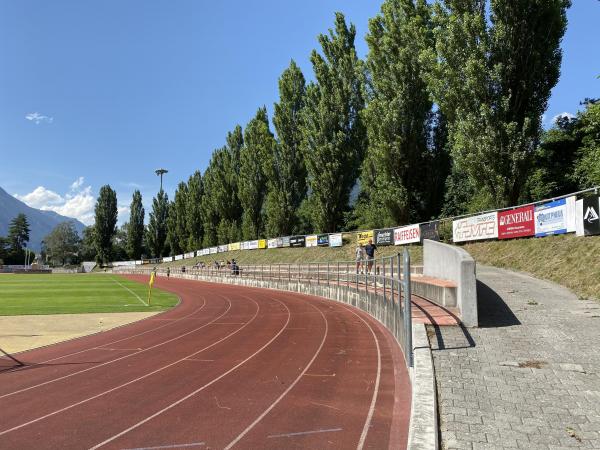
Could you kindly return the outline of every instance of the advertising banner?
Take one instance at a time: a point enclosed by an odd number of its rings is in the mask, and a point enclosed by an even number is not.
[[[342,237],[342,233],[336,233],[334,234],[330,234],[329,237],[329,246],[332,247],[341,247],[343,244]]]
[[[394,229],[394,245],[403,245],[413,243],[417,243],[421,241],[420,234],[420,225],[411,225],[407,226],[401,227]]]
[[[247,250],[249,249],[249,245],[248,241],[245,241],[241,242],[240,246],[241,250]]]
[[[370,231],[366,231],[357,233],[357,244],[361,244],[366,245],[368,244],[369,239],[373,239],[373,230],[368,230]]]
[[[585,234],[583,219],[583,199],[581,199],[576,201],[576,231],[575,229],[576,236],[584,236]]]
[[[267,243],[267,248],[271,249],[273,248],[277,248],[278,246],[278,239],[276,238],[274,239],[269,239]]]
[[[178,255],[177,254],[174,258],[174,260],[179,261],[177,260],[182,260],[184,259],[184,255],[182,254]]]
[[[228,250],[228,245],[226,244],[224,245],[219,245],[218,248],[218,252],[220,253],[229,251]]]
[[[453,221],[453,242],[459,242],[498,238],[498,212],[493,212],[461,219]]]
[[[583,199],[583,219],[584,235],[588,236],[591,235],[596,235],[600,234],[600,201],[599,197],[587,197]]]
[[[374,237],[373,241],[376,246],[388,246],[394,244],[394,230],[390,228],[388,229],[384,229],[374,230]]]
[[[209,250],[209,254],[217,254],[218,252],[218,247],[214,246],[216,247],[211,247]]]
[[[532,205],[498,213],[498,239],[506,239],[529,236],[535,235],[534,206]]]
[[[576,226],[576,196],[571,196],[566,199],[566,220],[567,224],[566,228],[568,233],[575,232]]]
[[[284,237],[278,238],[278,247],[290,247],[290,236],[288,236]]]
[[[318,236],[316,235],[308,235],[307,237],[306,235],[305,246],[308,247],[316,247],[318,243]]]
[[[436,241],[440,241],[439,232],[439,221],[435,221],[433,222],[425,223],[420,225],[421,241],[425,239]]]
[[[173,258],[171,257],[163,257],[162,260],[164,262],[172,262]]]
[[[188,252],[184,254],[184,258],[186,259],[193,258],[195,256],[195,252],[191,251],[193,252]]]
[[[322,234],[317,236],[317,245],[320,246],[329,246],[329,235],[327,234]]]
[[[258,248],[261,249],[266,249],[267,247],[267,240],[265,239],[262,239],[258,240]]]
[[[535,207],[535,236],[540,237],[556,234],[562,234],[567,232],[566,225],[566,199],[562,199],[541,205]]]
[[[210,253],[210,249],[208,248],[204,249],[203,250],[203,255],[209,255]]]
[[[259,241],[257,240],[251,240],[253,241],[248,241],[248,249],[251,250],[258,249],[259,243]]]
[[[237,243],[232,243],[228,244],[228,249],[229,251],[233,251],[240,250],[241,246],[240,247],[240,242],[235,242]]]
[[[290,239],[290,247],[305,247],[305,236],[291,236]]]

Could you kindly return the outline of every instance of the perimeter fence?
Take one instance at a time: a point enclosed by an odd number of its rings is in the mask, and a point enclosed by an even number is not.
[[[209,265],[205,267],[183,268],[156,268],[156,275],[223,283],[277,289],[319,296],[351,305],[365,311],[385,326],[396,339],[403,351],[407,367],[413,367],[411,302],[411,267],[409,250],[405,248],[402,254],[363,261],[359,267],[355,261],[320,263],[244,265],[231,264],[226,266]],[[113,273],[150,274],[152,269],[140,266],[114,267]]]

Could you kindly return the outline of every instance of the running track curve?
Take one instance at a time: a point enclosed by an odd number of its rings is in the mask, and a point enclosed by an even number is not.
[[[292,449],[406,448],[410,410],[410,384],[401,353],[391,334],[378,322],[358,309],[317,297],[271,290],[216,284],[187,280],[158,278],[157,287],[176,293],[182,300],[177,308],[123,327],[18,354],[25,367],[16,367],[8,358],[0,358],[0,449],[225,449]],[[127,276],[143,283],[144,277]]]

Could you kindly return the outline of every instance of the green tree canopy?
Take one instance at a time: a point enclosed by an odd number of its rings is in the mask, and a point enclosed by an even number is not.
[[[48,261],[55,265],[60,265],[73,264],[80,261],[79,249],[80,243],[80,238],[74,226],[72,221],[66,221],[57,225],[44,239]]]
[[[330,29],[328,35],[320,35],[318,39],[322,49],[323,56],[314,49],[311,56],[316,82],[308,85],[306,92],[306,103],[302,123],[302,146],[307,168],[311,199],[313,226],[314,230],[320,232],[330,232],[338,230],[343,225],[344,213],[349,209],[349,195],[356,182],[366,147],[366,133],[361,114],[365,102],[363,92],[365,78],[364,65],[357,56],[354,43],[356,34],[354,25],[347,26],[343,13],[336,13],[334,29]]]
[[[143,247],[144,221],[145,211],[142,202],[142,196],[139,190],[135,190],[132,197],[132,201],[130,207],[130,217],[127,228],[127,252],[130,258],[137,260],[141,258]]]
[[[255,239],[264,235],[264,212],[263,207],[266,191],[266,177],[264,168],[272,157],[275,142],[274,137],[269,128],[269,123],[266,108],[262,107],[258,109],[254,118],[250,120],[245,130],[244,137],[244,145],[241,152],[240,161],[239,186],[238,195],[243,210],[242,223],[242,239]]]
[[[148,227],[146,233],[146,243],[153,257],[158,258],[165,256],[168,252],[167,237],[167,224],[169,212],[169,204],[168,195],[161,189],[153,201],[152,211],[150,213]]]
[[[202,205],[204,201],[204,189],[202,176],[200,172],[196,171],[188,180],[188,193],[186,201],[186,223],[188,240],[187,247],[190,251],[195,250],[200,248],[202,244],[203,228]]]
[[[112,255],[112,240],[116,230],[116,225],[118,212],[117,207],[117,197],[116,193],[109,185],[101,186],[95,209],[95,226],[94,239],[97,255],[97,262],[101,264],[105,264],[111,261]]]

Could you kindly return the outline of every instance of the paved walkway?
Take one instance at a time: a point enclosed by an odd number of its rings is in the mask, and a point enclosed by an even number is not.
[[[494,268],[477,266],[480,327],[475,329],[429,325],[428,330],[432,348],[437,381],[442,449],[485,449],[524,448],[529,449],[600,448],[600,303],[580,300],[565,288],[521,274]]]

